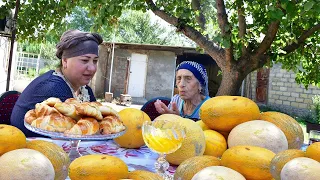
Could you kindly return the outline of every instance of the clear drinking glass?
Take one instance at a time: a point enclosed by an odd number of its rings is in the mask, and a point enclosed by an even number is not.
[[[166,180],[170,180],[174,178],[170,175],[165,173],[169,167],[169,163],[165,159],[166,154],[169,154],[174,152],[180,148],[182,144],[182,142],[185,137],[185,129],[180,126],[176,123],[169,122],[165,120],[159,120],[151,122],[147,121],[143,123],[142,129],[142,133],[145,144],[153,151],[159,154],[159,156],[155,164],[155,168],[158,174]]]
[[[311,145],[311,144],[316,142],[320,142],[320,131],[314,130],[310,130],[309,135],[309,145]]]

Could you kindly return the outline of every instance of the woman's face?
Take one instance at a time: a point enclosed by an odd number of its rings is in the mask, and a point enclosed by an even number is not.
[[[94,75],[97,69],[98,56],[94,54],[86,54],[84,55],[78,56],[65,59],[62,60],[63,66],[64,71],[63,72],[64,74],[71,83],[74,86],[78,88],[81,86],[87,85],[90,81]]]
[[[185,69],[181,69],[177,71],[176,78],[176,84],[178,88],[180,97],[184,100],[191,100],[195,95],[199,94],[200,83],[199,82],[196,77],[195,77],[191,71]]]

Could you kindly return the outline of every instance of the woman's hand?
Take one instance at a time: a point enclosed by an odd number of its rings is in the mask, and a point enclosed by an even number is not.
[[[178,108],[176,103],[174,102],[172,102],[171,107],[172,105],[172,109],[170,109],[160,100],[156,100],[155,104],[154,102],[155,107],[158,112],[158,113],[163,114],[173,114],[180,115],[180,112]]]

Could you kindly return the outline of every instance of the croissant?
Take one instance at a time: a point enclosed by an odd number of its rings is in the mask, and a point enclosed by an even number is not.
[[[40,117],[52,114],[57,114],[61,115],[61,114],[58,110],[53,107],[50,107],[49,105],[42,103],[37,103],[35,106],[35,111],[36,117]]]
[[[112,108],[108,106],[99,106],[99,109],[103,117],[108,116],[110,115],[119,117],[118,112],[116,111]]]
[[[65,134],[82,135],[91,135],[96,134],[99,130],[99,124],[97,120],[93,118],[89,117],[84,117],[86,118],[82,118],[69,130],[65,131]]]
[[[59,98],[51,97],[47,99],[42,102],[44,104],[46,104],[52,107],[58,102],[62,102],[61,101]]]
[[[65,100],[65,103],[74,104],[80,104],[80,101],[76,100],[78,99],[73,98],[69,98]]]
[[[110,134],[117,133],[124,130],[125,128],[125,127],[122,122],[119,118],[120,117],[114,116],[107,116],[103,118],[103,119],[100,123],[100,130],[101,134]]]
[[[93,117],[98,120],[102,120],[102,118],[103,118],[98,106],[94,105],[95,104],[90,104],[90,102],[86,102],[79,104],[75,105],[76,110],[79,115]]]
[[[73,127],[76,123],[72,118],[57,114],[52,114],[42,117],[38,117],[36,120],[32,121],[31,126],[32,126],[49,131],[58,132],[64,132],[67,130],[68,130]]]
[[[27,113],[26,113],[24,118],[27,123],[30,124],[35,120],[37,119],[37,117],[34,109],[29,110]]]
[[[76,120],[79,120],[80,118],[80,116],[78,115],[74,104],[63,103],[61,102],[62,103],[57,103],[54,105],[54,109],[55,107],[60,113],[64,115],[72,118]]]
[[[97,106],[102,106],[102,103],[95,101],[93,102],[86,102],[86,103]]]

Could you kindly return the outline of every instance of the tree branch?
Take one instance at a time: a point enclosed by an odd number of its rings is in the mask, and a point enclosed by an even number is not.
[[[198,23],[203,31],[205,30],[205,28],[206,20],[201,8],[201,5],[199,0],[192,0],[191,5],[192,5],[192,9],[195,11],[199,11],[199,16],[196,17]]]
[[[254,56],[259,56],[265,53],[270,47],[276,36],[277,32],[279,28],[280,21],[279,20],[275,20],[277,21],[274,21],[269,24],[267,32],[263,40],[260,44],[258,48],[254,51]]]
[[[318,24],[314,26],[308,30],[304,31],[297,40],[297,43],[295,43],[295,42],[288,45],[283,48],[282,50],[286,51],[287,53],[288,54],[299,48],[305,41],[308,37],[309,37],[315,32],[319,30],[320,30],[320,24]]]
[[[244,17],[245,11],[243,1],[241,0],[237,5],[238,11],[237,9],[238,14],[239,30],[239,38],[243,40],[244,40],[244,39],[246,32],[246,25],[247,27],[245,16]],[[243,56],[245,53],[246,55],[247,49],[243,42],[242,45],[242,52]]]
[[[153,12],[153,13],[161,18],[170,24],[171,24],[180,29],[180,31],[186,35],[188,37],[195,42],[202,48],[216,61],[220,68],[222,63],[224,59],[225,54],[224,50],[216,45],[211,41],[210,41],[199,32],[192,27],[184,24],[178,24],[180,23],[178,18],[171,15],[162,10],[159,9],[152,0],[145,0],[149,7]]]
[[[226,48],[225,47],[226,55],[226,61],[227,63],[233,61],[233,44],[231,38],[231,28],[229,24],[226,12],[226,8],[224,2],[224,0],[216,0],[216,4],[218,21],[219,27],[221,31],[223,38],[228,38],[229,44],[230,42],[230,47]]]

